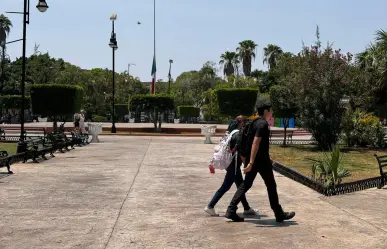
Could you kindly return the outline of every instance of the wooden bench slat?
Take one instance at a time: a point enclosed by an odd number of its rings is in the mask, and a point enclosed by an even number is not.
[[[381,156],[376,155],[378,154],[373,155],[380,160],[381,159],[387,158],[387,155]]]

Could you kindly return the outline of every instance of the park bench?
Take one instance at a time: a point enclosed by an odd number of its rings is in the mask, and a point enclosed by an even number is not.
[[[207,126],[203,125],[201,127],[201,134],[205,136],[206,139],[205,139],[204,143],[207,144],[212,144],[211,137],[215,135],[216,134],[216,130],[217,126],[215,125],[211,125]]]
[[[103,125],[102,123],[96,124],[88,123],[88,134],[92,136],[92,138],[91,143],[95,142],[96,143],[100,142],[98,135],[102,133],[102,129]]]
[[[11,168],[11,162],[12,156],[9,156],[7,151],[0,151],[0,167],[7,167],[8,174],[13,174],[13,171],[12,173],[10,166]]]
[[[18,162],[23,162],[25,158],[25,153],[20,153],[13,155],[8,155],[8,152],[6,151],[0,151],[0,167],[7,167],[8,173],[9,174],[13,174],[13,172],[11,170],[11,165]]]
[[[272,141],[272,137],[273,135],[275,136],[277,135],[281,135],[283,139],[283,137],[284,131],[280,130],[271,130],[269,136],[270,142]],[[289,141],[289,143],[293,143],[292,139],[293,135],[293,131],[286,130],[288,131],[286,133],[287,141]],[[277,136],[279,137],[281,136]]]
[[[65,149],[67,151],[69,151],[68,147],[70,146],[73,147],[72,142],[71,140],[67,138],[67,136],[63,133],[51,133],[46,135],[45,139],[47,142],[47,143],[51,144],[52,148],[53,148],[53,152],[59,151],[63,153],[64,153],[63,149]]]
[[[82,131],[76,130],[75,131],[71,131],[72,141],[73,145],[72,148],[75,145],[81,146],[89,144],[89,135],[81,132]]]
[[[379,187],[377,188],[381,189],[385,184],[386,186],[387,180],[387,155],[381,156],[379,156],[376,154],[374,155],[377,160],[381,176],[381,183]]]
[[[30,138],[24,141],[24,147],[21,151],[25,152],[25,155],[23,163],[27,162],[27,160],[32,159],[34,163],[38,163],[38,158],[40,157],[45,160],[47,160],[46,156],[47,152],[53,155],[53,148],[51,144],[45,142],[45,138],[43,137],[39,137],[41,138]]]

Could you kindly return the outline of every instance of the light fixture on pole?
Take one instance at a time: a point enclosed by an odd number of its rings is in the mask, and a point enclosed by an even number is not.
[[[117,19],[117,15],[115,14],[113,14],[110,18],[110,19],[112,22],[112,31],[110,40],[109,45],[112,49],[112,124],[111,133],[116,133],[115,118],[115,52],[118,48],[116,37],[115,28],[115,20]]]
[[[36,7],[39,11],[43,13],[43,12],[47,12],[45,11],[49,8],[45,0],[39,0],[37,5]]]
[[[28,0],[24,0],[24,8],[23,12],[7,12],[5,13],[16,14],[22,14],[23,16],[23,38],[21,39],[23,41],[22,58],[22,64],[21,87],[21,93],[22,97],[21,101],[20,120],[21,124],[20,137],[20,141],[23,142],[25,137],[24,122],[25,122],[24,118],[25,106],[25,94],[26,62],[26,34],[27,24],[29,24],[30,8],[30,1]],[[48,6],[45,0],[38,0],[37,9],[41,12],[45,12],[48,8]],[[16,42],[21,40],[16,40],[17,41],[8,42],[11,43]]]

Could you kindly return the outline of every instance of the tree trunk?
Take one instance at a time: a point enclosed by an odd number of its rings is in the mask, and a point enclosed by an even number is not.
[[[159,119],[158,132],[162,133],[161,132],[161,124],[164,117],[163,113],[159,113],[158,117],[159,115]]]
[[[53,133],[56,133],[58,130],[57,122],[57,118],[55,116],[53,119]]]
[[[283,146],[287,146],[286,145],[287,129],[289,121],[289,120],[288,118],[284,118],[283,120],[284,128],[284,135]]]
[[[158,111],[157,113],[156,109],[154,109],[153,114],[154,131],[155,132],[157,132],[157,127],[158,115]]]

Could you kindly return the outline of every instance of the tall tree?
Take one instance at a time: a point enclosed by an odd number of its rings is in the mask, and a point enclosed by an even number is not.
[[[235,72],[235,70],[239,63],[237,54],[238,53],[234,52],[227,51],[220,56],[221,60],[220,60],[219,64],[223,66],[223,74],[228,77],[234,74]]]
[[[245,76],[249,76],[251,75],[252,65],[252,61],[256,56],[255,51],[258,45],[253,41],[251,40],[245,40],[241,42],[240,41],[238,49],[237,47],[237,51],[238,55],[242,62],[243,70]]]
[[[2,44],[0,44],[0,56],[1,60],[0,75],[0,90],[1,92],[4,85],[5,79],[5,74],[4,69],[5,71],[6,57],[6,46],[5,42]],[[10,32],[12,27],[12,23],[9,18],[2,14],[0,16],[0,31],[1,29],[6,32],[4,33],[8,36]]]
[[[277,64],[280,57],[283,53],[283,50],[278,46],[273,44],[269,44],[263,49],[264,53],[264,57],[263,64],[267,64],[269,70],[276,67]]]
[[[2,27],[5,31],[7,34],[7,36],[10,32],[12,27],[12,23],[9,18],[2,14],[0,14],[0,27]]]

